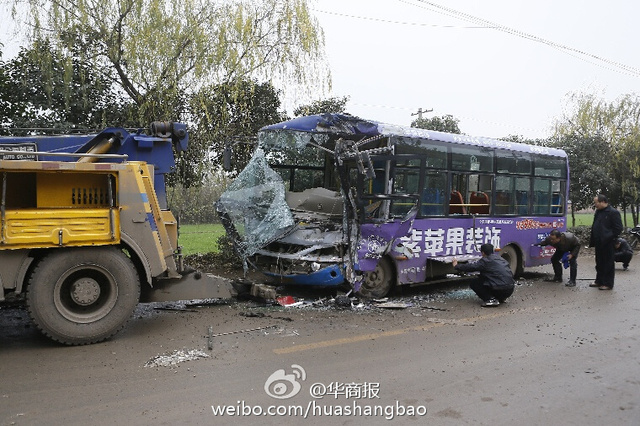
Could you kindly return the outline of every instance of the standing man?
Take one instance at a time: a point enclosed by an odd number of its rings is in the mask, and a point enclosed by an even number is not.
[[[623,228],[620,213],[615,209],[609,205],[607,197],[603,194],[599,194],[594,198],[595,210],[594,219],[591,231],[589,247],[595,247],[596,275],[595,283],[590,284],[590,287],[597,287],[601,290],[610,290],[614,287],[615,268],[614,245]]]
[[[562,282],[563,269],[561,263],[565,255],[570,267],[570,276],[566,286],[572,287],[576,285],[577,271],[577,259],[580,249],[580,241],[574,234],[567,232],[563,233],[556,229],[550,232],[548,237],[537,245],[541,246],[552,245],[556,250],[551,258],[551,262],[554,272],[554,278],[549,280],[555,282]]]
[[[623,265],[623,270],[626,271],[628,270],[628,266],[633,256],[633,250],[625,239],[621,238],[618,238],[614,245],[615,249],[615,262],[621,262]]]
[[[453,259],[452,264],[457,271],[466,272],[480,272],[479,276],[470,284],[470,288],[484,301],[481,306],[486,307],[497,306],[511,296],[514,290],[514,279],[511,270],[507,261],[494,252],[494,248],[492,244],[486,243],[480,247],[482,257],[475,262],[463,264],[458,264],[457,259]]]

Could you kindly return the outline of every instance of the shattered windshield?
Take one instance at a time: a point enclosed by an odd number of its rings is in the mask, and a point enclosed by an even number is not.
[[[227,223],[233,226],[233,235],[238,251],[245,257],[253,255],[257,250],[283,235],[295,224],[290,210],[285,200],[285,190],[281,177],[269,167],[263,150],[258,148],[249,163],[222,195],[216,204],[219,213]]]

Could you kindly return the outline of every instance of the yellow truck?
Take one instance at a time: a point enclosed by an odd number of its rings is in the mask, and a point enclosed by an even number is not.
[[[166,202],[163,181],[161,191],[155,190],[165,164],[154,165],[144,161],[128,161],[130,156],[144,157],[158,163],[163,156],[174,154],[162,142],[171,142],[174,135],[166,133],[142,136],[118,129],[87,139],[89,146],[72,153],[67,147],[64,153],[38,150],[38,137],[28,141],[18,138],[8,141],[0,139],[0,288],[0,302],[9,294],[26,294],[26,304],[32,320],[44,334],[61,343],[72,345],[95,343],[107,339],[123,328],[139,302],[231,296],[224,280],[194,271],[183,264],[178,239],[178,224],[173,214],[162,205]],[[61,146],[78,145],[64,140]]]

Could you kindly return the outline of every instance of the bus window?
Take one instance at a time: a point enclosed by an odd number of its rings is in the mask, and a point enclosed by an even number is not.
[[[496,154],[497,173],[523,174],[528,175],[531,173],[532,166],[530,154],[510,151],[498,150]]]
[[[414,195],[419,193],[419,185],[420,171],[419,167],[410,169],[408,168],[400,168],[396,167],[393,182],[393,194],[401,194]],[[406,215],[413,206],[414,202],[410,200],[397,200],[395,199],[391,201],[390,213],[394,217],[402,217]]]
[[[492,175],[479,175],[473,174],[468,177],[467,199],[468,211],[471,214],[475,214],[488,215],[490,212],[490,199],[492,191]]]
[[[546,179],[534,179],[534,208],[533,213],[537,215],[546,215],[550,214],[551,194],[551,181]]]
[[[498,175],[496,178],[496,191],[495,214],[500,215],[510,215],[515,214],[525,216],[529,214],[529,191],[530,179],[525,177],[502,176]]]
[[[466,199],[467,189],[468,175],[462,174],[452,174],[452,181],[450,197],[449,204],[449,214],[467,214],[465,199]]]
[[[543,156],[535,159],[535,163],[534,176],[543,176],[561,178],[567,178],[567,171],[566,160],[561,158],[556,158]]]
[[[523,216],[530,215],[529,202],[530,182],[530,178],[520,177],[515,177],[515,192],[516,214]]]
[[[426,145],[423,140],[411,138],[393,138],[394,141],[397,141],[395,147],[395,154],[400,158],[404,154],[409,154],[415,157],[425,158],[425,167],[443,169],[447,167],[447,146],[433,141]]]
[[[514,214],[514,203],[513,184],[514,178],[509,176],[496,176],[496,189],[495,210],[495,214],[500,215],[507,215]]]
[[[552,181],[551,184],[552,189],[551,210],[551,214],[556,215],[560,215],[564,214],[564,192],[565,194],[564,182],[558,181]]]
[[[442,173],[439,174],[431,173],[424,176],[424,188],[421,195],[421,216],[444,216],[444,209],[445,199],[444,197],[446,185],[446,175]]]
[[[482,171],[493,172],[493,150],[487,148],[475,147],[467,147],[454,145],[452,148],[452,170],[469,171]]]
[[[307,189],[320,187],[324,187],[324,170],[302,169],[294,169],[295,177],[293,183],[293,192],[301,192]]]

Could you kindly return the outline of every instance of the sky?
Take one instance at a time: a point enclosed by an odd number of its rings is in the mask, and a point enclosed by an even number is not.
[[[347,112],[362,118],[393,124],[408,125],[417,118],[418,109],[434,111],[423,114],[424,118],[451,115],[458,119],[460,131],[469,135],[496,138],[518,135],[527,139],[544,138],[551,135],[554,120],[561,119],[570,106],[568,95],[572,93],[592,93],[610,102],[625,94],[640,93],[640,50],[637,46],[640,3],[629,0],[610,0],[606,2],[593,0],[437,0],[433,2],[418,0],[308,0],[313,13],[324,30],[326,53],[332,77],[332,90],[327,93],[318,93],[316,99],[297,98],[284,103],[289,113],[297,106],[331,96],[348,96]],[[14,35],[7,2],[0,2],[0,15],[4,19],[0,34],[5,60],[17,51],[22,39]],[[511,32],[499,31],[496,27],[460,19],[462,15],[487,21]],[[447,13],[433,4],[453,9]],[[632,67],[627,72],[617,64]],[[537,37],[536,42],[524,35]]]
[[[460,131],[468,135],[498,138],[516,134],[528,139],[543,138],[551,135],[554,121],[570,110],[569,93],[594,93],[609,102],[625,94],[640,93],[640,49],[637,45],[640,3],[629,0],[547,0],[525,1],[503,0],[439,0],[432,2],[417,0],[311,0],[310,5],[325,33],[325,46],[332,77],[332,90],[329,96],[350,96],[346,111],[362,118],[407,126],[418,117],[418,110],[433,110],[422,117],[451,115],[458,119]],[[511,29],[510,33],[458,18],[462,14]],[[447,7],[455,11],[446,13],[428,3]],[[629,66],[631,70],[621,68],[618,64]]]

